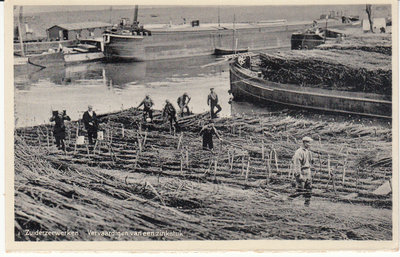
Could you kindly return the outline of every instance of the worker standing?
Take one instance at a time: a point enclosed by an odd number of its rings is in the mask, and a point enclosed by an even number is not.
[[[88,105],[88,110],[84,113],[82,118],[84,123],[85,128],[87,131],[89,144],[92,145],[94,145],[97,138],[97,135],[99,123],[96,113],[93,111],[93,107],[92,105]]]
[[[167,118],[169,120],[170,124],[170,131],[171,133],[173,129],[175,131],[180,128],[179,127],[176,116],[176,110],[169,100],[166,100],[166,103],[163,110],[163,117]]]
[[[309,137],[303,137],[302,142],[302,146],[298,149],[296,151],[293,157],[293,161],[294,173],[296,181],[296,192],[288,197],[293,200],[296,197],[303,195],[305,199],[304,205],[309,207],[312,193],[312,177],[311,168],[313,161],[312,154],[310,150],[311,143],[313,139]]]
[[[191,99],[186,92],[183,95],[178,98],[177,102],[180,109],[181,118],[182,116],[183,118],[185,109],[186,109],[187,116],[188,115],[190,115],[190,111],[188,105]]]
[[[71,120],[69,116],[67,115],[65,110],[61,113],[58,111],[53,111],[53,116],[50,118],[50,122],[55,122],[54,129],[53,127],[53,132],[56,142],[57,148],[61,150],[65,151],[65,143],[66,129],[64,121],[66,120],[70,121]]]
[[[217,118],[217,114],[221,111],[222,108],[221,107],[218,103],[218,95],[215,93],[214,88],[210,88],[210,93],[208,96],[207,103],[210,107],[210,112],[212,120],[213,118]],[[214,114],[214,109],[216,106],[217,110]]]
[[[137,108],[139,108],[143,105],[144,107],[143,112],[143,118],[145,122],[148,115],[151,120],[152,123],[153,121],[153,112],[152,108],[154,104],[152,100],[149,95],[146,95],[144,99],[142,101]]]
[[[217,130],[214,125],[213,121],[211,119],[210,122],[204,126],[202,128],[199,133],[203,138],[203,150],[213,150],[213,135],[217,135],[215,136],[220,140],[222,140]]]

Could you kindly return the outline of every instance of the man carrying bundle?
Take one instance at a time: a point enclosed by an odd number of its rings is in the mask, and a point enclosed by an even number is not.
[[[187,115],[190,115],[190,111],[188,105],[191,99],[186,92],[183,95],[178,98],[177,102],[180,109],[181,117],[185,116],[184,115],[184,111],[186,107],[186,111]]]
[[[217,135],[215,136],[220,140],[222,140],[217,130],[214,125],[213,121],[211,119],[208,125],[207,123],[205,126],[203,126],[199,133],[203,138],[203,150],[213,150],[213,135]]]
[[[299,196],[303,195],[305,199],[304,205],[309,207],[312,193],[312,179],[311,166],[313,162],[312,154],[310,150],[310,146],[313,139],[309,137],[303,137],[302,141],[303,145],[298,149],[296,151],[293,157],[293,163],[294,173],[296,181],[296,192],[288,197],[289,199],[293,199]]]
[[[89,143],[90,145],[94,145],[95,142],[93,141],[97,139],[97,135],[98,127],[99,123],[95,111],[94,113],[92,105],[91,105],[88,106],[88,111],[86,111],[83,115],[83,120],[86,131],[87,129]]]
[[[221,111],[222,108],[221,107],[218,103],[218,95],[214,92],[214,88],[210,88],[210,93],[208,96],[207,103],[210,107],[211,108],[210,110],[211,118],[217,118],[217,114]],[[217,110],[214,114],[214,109],[216,106]]]
[[[64,143],[66,132],[66,128],[64,123],[64,119],[69,121],[71,120],[69,116],[67,115],[65,110],[61,113],[58,112],[60,111],[53,111],[53,115],[50,119],[50,122],[55,122],[54,129],[53,127],[53,132],[56,142],[57,147],[60,151],[61,150],[65,151],[65,141]]]
[[[163,117],[167,118],[169,120],[170,124],[170,131],[171,133],[173,128],[175,132],[179,127],[176,116],[176,111],[174,107],[169,100],[166,100],[166,102],[165,106],[163,110]]]
[[[144,106],[143,113],[143,118],[145,122],[148,115],[151,120],[152,123],[153,121],[153,112],[152,107],[154,104],[152,100],[149,95],[146,95],[144,99],[142,101],[137,108],[139,108],[143,105]]]

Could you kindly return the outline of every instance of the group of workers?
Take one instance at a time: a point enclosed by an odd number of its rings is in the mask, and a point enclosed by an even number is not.
[[[303,137],[302,142],[302,146],[296,150],[292,159],[293,163],[294,174],[296,182],[296,192],[289,196],[290,200],[303,195],[305,200],[304,205],[309,207],[312,193],[312,174],[311,169],[313,162],[313,158],[310,149],[312,138],[308,137]],[[212,87],[208,96],[207,103],[210,107],[211,118],[201,129],[199,133],[203,140],[202,150],[214,150],[213,138],[214,134],[220,140],[222,140],[221,136],[215,127],[213,120],[222,109],[218,103],[218,97]],[[65,143],[64,143],[66,131],[64,120],[71,120],[64,109],[64,112],[53,111],[53,115],[49,120],[55,123],[53,130],[57,147],[65,151]],[[87,133],[89,144],[94,145],[97,138],[97,134],[99,127],[99,121],[96,114],[93,110],[93,108],[90,104],[87,111],[83,114],[82,119]],[[167,99],[163,111],[163,116],[168,119],[171,127],[179,128],[176,116],[176,110],[170,101]],[[147,95],[139,105],[138,108],[143,107],[143,119],[147,121],[147,117],[153,122],[153,112],[152,108],[154,104],[149,95]],[[185,93],[178,98],[177,102],[181,112],[181,117],[184,113],[191,114],[188,105],[191,98]],[[214,113],[214,108],[218,109]]]
[[[50,118],[50,122],[56,122],[53,128],[53,132],[55,139],[57,148],[64,151],[66,150],[65,146],[66,128],[64,121],[69,121],[72,119],[66,114],[66,110],[61,111],[63,112],[55,111],[52,112],[52,117]],[[83,113],[82,120],[87,133],[89,145],[94,145],[97,138],[97,134],[99,126],[99,121],[96,114],[93,110],[93,108],[90,104],[87,111]]]

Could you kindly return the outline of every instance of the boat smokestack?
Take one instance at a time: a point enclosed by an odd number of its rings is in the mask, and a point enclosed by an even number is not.
[[[138,21],[138,5],[135,5],[134,13],[133,24],[136,25],[138,24],[137,19]]]

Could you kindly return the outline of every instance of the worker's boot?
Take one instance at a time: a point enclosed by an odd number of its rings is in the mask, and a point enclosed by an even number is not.
[[[306,207],[309,207],[310,205],[310,200],[311,199],[307,198],[304,203],[305,208]]]

